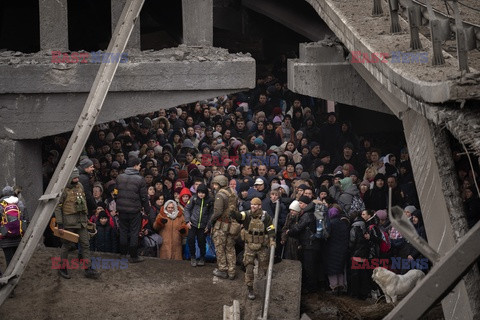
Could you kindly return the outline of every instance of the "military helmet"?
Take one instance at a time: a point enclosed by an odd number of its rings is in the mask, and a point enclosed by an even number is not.
[[[226,176],[222,175],[218,175],[213,178],[212,183],[216,183],[221,187],[226,187],[228,184],[228,180]]]

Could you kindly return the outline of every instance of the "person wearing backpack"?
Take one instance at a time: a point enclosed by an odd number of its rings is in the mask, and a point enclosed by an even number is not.
[[[275,247],[276,242],[275,237],[276,233],[271,216],[266,212],[262,210],[262,202],[260,198],[253,198],[251,201],[251,210],[239,212],[235,210],[230,211],[230,216],[243,224],[243,229],[241,233],[242,240],[246,241],[243,262],[246,269],[245,276],[245,281],[248,291],[248,298],[253,301],[256,297],[253,289],[255,257],[258,259],[259,272],[262,272],[264,276],[268,268],[269,251],[269,247]]]
[[[3,250],[6,262],[6,266],[8,267],[20,243],[22,237],[26,228],[26,210],[24,205],[15,194],[14,189],[10,186],[7,185],[2,191],[2,196],[0,200],[0,212],[1,216],[0,225],[0,248]],[[0,274],[1,276],[1,269]]]
[[[330,223],[329,229],[329,236],[326,242],[324,253],[325,269],[329,282],[333,294],[340,294],[346,287],[346,280],[344,276],[345,272],[345,265],[348,257],[349,237],[349,226],[341,220],[341,212],[335,207],[333,207],[327,210]]]
[[[205,265],[206,244],[206,234],[210,228],[208,224],[213,208],[213,201],[209,196],[208,189],[205,184],[200,184],[197,188],[197,192],[189,201],[185,207],[184,214],[188,230],[188,234],[187,237],[191,260],[191,266],[193,267]],[[195,248],[195,238],[197,239],[200,250],[200,258],[197,263]]]

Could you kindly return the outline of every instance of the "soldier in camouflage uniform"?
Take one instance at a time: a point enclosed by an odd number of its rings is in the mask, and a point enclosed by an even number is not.
[[[261,208],[262,202],[258,197],[251,200],[251,210],[239,212],[235,210],[231,211],[230,215],[243,224],[244,229],[241,231],[242,238],[245,242],[245,248],[243,262],[246,268],[245,277],[245,283],[248,289],[248,298],[254,301],[255,295],[253,288],[254,275],[253,271],[255,258],[257,258],[259,263],[259,270],[264,276],[268,268],[269,254],[269,247],[275,247],[275,229],[271,216]]]
[[[79,234],[79,242],[82,248],[83,259],[87,262],[86,264],[85,276],[89,278],[98,278],[98,272],[90,267],[90,251],[89,234],[87,228],[88,221],[87,216],[87,207],[86,198],[82,184],[79,181],[79,172],[76,167],[71,174],[70,181],[67,185],[62,194],[58,205],[55,210],[55,216],[60,235],[66,230]],[[70,251],[76,250],[76,244],[72,242],[62,239],[62,249],[61,254],[62,262],[68,259],[68,255]],[[61,268],[58,273],[64,278],[71,279],[66,268]]]
[[[218,268],[213,271],[214,275],[225,279],[230,278],[231,280],[235,279],[236,273],[236,266],[235,239],[238,235],[241,227],[234,219],[230,218],[229,213],[233,210],[237,210],[237,203],[238,199],[236,195],[228,186],[228,179],[223,175],[219,175],[213,178],[212,182],[216,192],[213,213],[211,219],[212,231],[212,235],[215,247]]]

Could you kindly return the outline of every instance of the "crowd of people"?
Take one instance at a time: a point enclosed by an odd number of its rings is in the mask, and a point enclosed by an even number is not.
[[[426,238],[408,152],[405,146],[388,146],[396,152],[386,154],[368,137],[358,138],[348,121],[340,121],[335,112],[321,113],[319,108],[305,106],[303,97],[295,95],[272,76],[259,80],[255,89],[248,92],[224,96],[95,126],[78,166],[80,181],[84,188],[90,223],[97,224],[97,235],[89,241],[93,251],[128,253],[138,260],[136,249],[143,255],[180,260],[185,258],[184,244],[188,242],[191,266],[204,266],[206,238],[216,226],[215,202],[223,186],[236,196],[237,212],[231,213],[235,220],[243,221],[242,212],[257,212],[259,207],[272,218],[278,202],[281,208],[275,233],[276,259],[293,259],[302,261],[302,292],[326,290],[336,294],[347,293],[365,300],[375,288],[371,280],[370,261],[377,259],[383,261],[396,257],[416,261],[424,258],[390,224],[387,214],[389,187],[392,191],[392,206],[401,206],[421,237]],[[129,203],[117,199],[118,193],[128,194],[128,183],[118,181],[121,174],[139,175],[146,189],[146,203],[137,203],[128,211]],[[471,179],[475,171],[466,168],[461,183],[464,190],[469,224],[473,225],[479,218],[479,201]],[[57,136],[47,150],[43,168],[44,180],[48,181],[66,145],[66,137]],[[218,274],[235,279],[230,262],[231,251],[222,252],[225,263],[224,271],[216,269]],[[326,233],[318,234],[318,212],[323,218]],[[142,211],[138,221],[132,216],[125,218],[125,211],[130,212]],[[200,258],[195,258],[195,243],[200,247]],[[139,233],[134,235],[136,228],[128,228],[132,223],[138,225]],[[237,255],[242,248],[241,240],[237,239]],[[406,272],[403,267],[395,272]]]

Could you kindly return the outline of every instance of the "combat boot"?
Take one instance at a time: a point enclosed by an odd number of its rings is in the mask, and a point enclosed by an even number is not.
[[[205,261],[204,257],[200,257],[199,261],[197,262],[197,266],[203,266],[205,265]]]
[[[71,279],[71,277],[68,273],[68,270],[66,269],[59,269],[59,271],[58,271],[60,276],[66,279]]]
[[[99,274],[97,270],[96,270],[91,267],[85,269],[85,277],[93,279],[97,279],[99,278]]]
[[[253,300],[257,297],[256,296],[254,292],[253,286],[249,286],[247,287],[248,289],[248,299]]]
[[[196,258],[192,257],[191,260],[191,265],[192,267],[196,267],[197,265],[197,263]]]
[[[220,278],[227,279],[228,277],[228,276],[227,272],[223,271],[221,271],[216,268],[215,270],[214,268],[213,274],[218,277]]]

